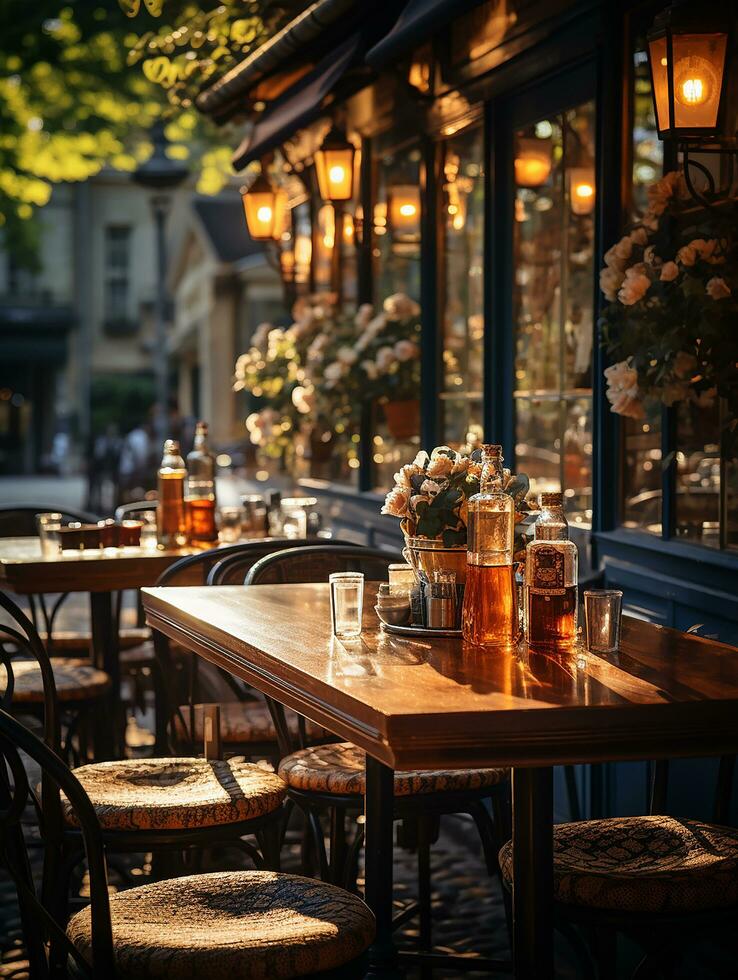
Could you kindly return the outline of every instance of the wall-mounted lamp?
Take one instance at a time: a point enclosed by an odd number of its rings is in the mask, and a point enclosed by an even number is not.
[[[393,185],[388,190],[387,212],[389,229],[395,242],[415,242],[420,240],[420,222],[421,212],[420,189],[414,185]]]
[[[575,167],[570,169],[568,173],[570,206],[572,213],[576,215],[586,215],[592,213],[594,207],[596,195],[594,167]]]
[[[283,229],[287,204],[287,195],[285,191],[275,186],[266,173],[266,166],[262,163],[262,171],[249,187],[241,189],[242,200],[249,233],[252,239],[257,241],[280,240]]]
[[[345,132],[334,126],[325,137],[320,149],[316,151],[314,160],[320,195],[323,201],[338,202],[350,200],[353,196],[355,147],[347,138]]]
[[[519,138],[518,147],[514,162],[515,181],[517,186],[527,188],[536,188],[542,186],[548,179],[552,165],[550,141],[533,138]]]

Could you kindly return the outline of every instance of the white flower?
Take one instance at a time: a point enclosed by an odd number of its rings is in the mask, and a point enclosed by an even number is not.
[[[324,368],[324,378],[329,381],[334,382],[338,381],[345,374],[345,369],[343,365],[337,361],[333,361]]]
[[[719,277],[713,277],[706,283],[706,293],[714,300],[718,300],[729,297],[732,291],[723,278]]]
[[[421,472],[423,471],[413,464],[405,464],[394,476],[395,484],[400,487],[411,487],[411,478]]]
[[[612,267],[607,266],[600,271],[600,288],[603,294],[608,301],[613,302],[617,296],[617,291],[622,284],[624,277],[623,273]]]
[[[454,459],[444,455],[439,455],[430,459],[427,470],[429,477],[436,478],[442,478],[451,475],[454,468]]]
[[[396,361],[396,357],[393,348],[389,346],[383,346],[377,351],[376,360],[376,366],[380,373],[386,373],[389,369]]]
[[[365,304],[360,305],[355,316],[354,321],[356,327],[361,330],[365,329],[373,317],[374,309],[372,304],[365,303]]]
[[[419,316],[420,312],[420,307],[416,302],[406,295],[402,293],[396,293],[386,298],[383,305],[384,310],[388,317],[396,320],[409,319]]]
[[[637,418],[643,418],[645,414],[639,389],[637,372],[632,366],[630,360],[619,362],[605,369],[604,374],[607,381],[606,397],[611,404],[611,411],[622,416]]]
[[[619,242],[614,245],[606,252],[604,257],[607,266],[623,271],[625,262],[631,257],[633,246],[633,242],[629,236],[624,236]]]
[[[349,366],[353,365],[358,359],[358,355],[356,351],[347,346],[343,346],[338,349],[336,356],[338,360],[343,364]]]
[[[441,487],[438,483],[431,479],[426,479],[421,485],[420,489],[421,493],[426,495],[432,498],[438,495],[441,490]]]
[[[463,472],[467,472],[471,464],[470,457],[460,456],[453,464],[451,475],[456,475]]]
[[[668,261],[662,266],[659,279],[660,278],[661,281],[670,282],[676,279],[679,274],[679,269],[676,263],[672,261]]]
[[[408,340],[400,340],[393,346],[394,354],[398,361],[405,362],[419,357],[419,349],[417,345]]]
[[[626,270],[625,279],[617,294],[618,298],[623,305],[630,306],[641,300],[650,287],[651,283],[650,279],[646,275],[634,268]]]
[[[427,452],[423,450],[417,453],[412,465],[416,467],[419,470],[425,470],[429,463],[429,457]]]
[[[411,492],[409,488],[396,486],[386,495],[385,502],[381,510],[382,514],[388,515],[400,518],[407,516]]]
[[[654,246],[648,246],[644,251],[644,262],[651,267],[657,267],[661,265],[662,261],[658,255],[656,254]]]

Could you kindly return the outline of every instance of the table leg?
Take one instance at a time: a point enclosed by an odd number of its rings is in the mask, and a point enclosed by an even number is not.
[[[92,592],[90,596],[90,603],[92,634],[92,658],[96,667],[105,671],[111,677],[111,689],[106,699],[106,705],[96,733],[96,756],[102,760],[120,758],[123,746],[122,737],[124,720],[121,713],[120,682],[120,670],[117,632],[113,612],[113,594],[106,592]]]
[[[393,900],[393,873],[394,771],[368,755],[366,763],[365,831],[365,894],[367,903],[374,913],[377,925],[376,938],[369,951],[370,966],[366,978],[402,977],[392,936]]]
[[[554,976],[553,953],[553,770],[549,768],[515,768],[512,775],[513,825],[513,938],[514,976],[520,980],[549,980]]]

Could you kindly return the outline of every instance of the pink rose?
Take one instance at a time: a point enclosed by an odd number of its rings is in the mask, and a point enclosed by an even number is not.
[[[454,460],[443,454],[431,459],[428,465],[427,472],[429,477],[435,478],[443,478],[451,474],[454,468]]]
[[[409,488],[396,486],[386,495],[385,502],[381,510],[382,514],[388,515],[400,518],[407,516],[411,492]]]
[[[694,265],[699,254],[692,244],[682,247],[677,254],[677,261],[683,265],[689,267]]]
[[[664,264],[661,269],[660,276],[660,281],[670,282],[676,279],[679,274],[679,269],[676,263],[672,261],[669,261]]]
[[[633,246],[633,242],[629,236],[625,236],[617,243],[610,248],[605,254],[604,258],[607,266],[623,271],[624,263],[631,257]]]
[[[706,293],[714,300],[718,300],[729,297],[732,291],[723,278],[719,277],[713,277],[706,283]]]
[[[399,340],[394,346],[394,353],[398,361],[405,362],[419,357],[419,349],[417,345],[410,341],[406,340]]]
[[[634,244],[641,246],[646,246],[648,239],[647,231],[642,227],[638,227],[632,231],[629,237]]]
[[[638,375],[629,360],[619,362],[607,368],[604,372],[607,382],[606,396],[611,405],[611,411],[622,416],[636,418],[643,418],[645,414],[640,391],[638,387]]]
[[[600,288],[607,301],[612,302],[616,299],[618,290],[622,284],[624,278],[623,274],[614,268],[607,266],[600,271]]]
[[[406,295],[401,293],[396,293],[386,298],[383,305],[384,310],[388,317],[394,320],[410,319],[419,316],[420,312],[420,307],[416,302]]]
[[[618,298],[623,305],[629,306],[633,305],[644,297],[651,284],[649,277],[634,268],[626,270],[626,275],[623,284],[618,292]]]
[[[376,360],[376,364],[377,368],[380,373],[386,373],[389,369],[397,360],[393,348],[389,346],[383,346],[377,351]]]

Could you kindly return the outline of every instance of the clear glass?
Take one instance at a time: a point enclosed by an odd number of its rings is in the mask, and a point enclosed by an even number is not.
[[[307,537],[307,513],[305,509],[300,507],[286,508],[282,507],[282,533],[285,538],[294,539],[303,539]]]
[[[154,510],[142,512],[138,517],[142,523],[141,536],[140,542],[141,546],[144,550],[156,550],[157,544],[157,536],[156,513]]]
[[[513,569],[514,529],[514,501],[500,489],[503,460],[499,446],[483,447],[483,466],[480,484],[480,492],[469,499],[467,520],[468,542],[466,579],[462,617],[462,628],[465,641],[477,645],[508,643],[516,637],[518,624],[517,597]]]
[[[405,564],[393,563],[388,566],[389,594],[393,596],[407,596],[415,586],[416,582],[416,578],[415,571],[411,564]]]
[[[62,525],[63,515],[57,512],[48,512],[36,514],[36,523],[43,558],[52,558],[61,553],[61,538],[59,531]]]
[[[242,509],[242,532],[245,537],[264,537],[267,533],[267,506],[264,497],[258,494],[248,494],[241,497]]]
[[[332,573],[329,577],[333,634],[340,639],[348,639],[355,638],[361,635],[363,609],[364,575],[360,573],[346,572]]]
[[[219,508],[219,541],[231,543],[240,540],[242,536],[242,525],[244,514],[242,507],[238,506],[228,506]]]
[[[513,242],[514,256],[513,314],[515,345],[515,375],[516,467],[529,474],[533,491],[564,490],[567,509],[573,521],[586,526],[591,525],[592,379],[594,244],[594,194],[595,102],[589,101],[575,108],[540,120],[515,132],[516,200]]]
[[[623,593],[619,590],[586,590],[584,594],[585,640],[587,650],[604,653],[615,652],[619,649],[620,639],[622,603]]]
[[[445,268],[443,328],[442,442],[456,449],[472,450],[482,441],[483,357],[484,324],[483,307],[483,289],[484,171],[483,128],[477,126],[452,137],[445,143],[443,197],[445,239],[444,260]]]
[[[525,566],[526,601],[525,620],[529,646],[553,648],[571,646],[576,642],[578,626],[578,553],[576,545],[568,539],[569,529],[563,506],[563,494],[543,495],[540,500],[541,512],[534,528],[534,541],[528,543]]]

